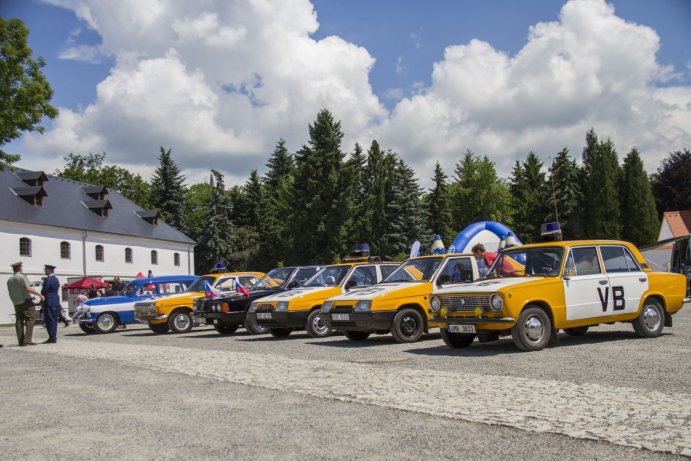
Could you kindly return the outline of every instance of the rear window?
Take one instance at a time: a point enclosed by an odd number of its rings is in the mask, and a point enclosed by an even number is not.
[[[628,249],[621,246],[601,246],[600,249],[606,271],[609,273],[634,272],[642,271],[641,270]]]

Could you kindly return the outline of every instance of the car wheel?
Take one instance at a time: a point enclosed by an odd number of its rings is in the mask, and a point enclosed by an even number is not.
[[[286,337],[289,336],[293,329],[289,328],[272,328],[274,329],[270,329],[270,334],[275,337],[280,338]]]
[[[79,322],[79,326],[82,331],[87,334],[92,334],[96,333],[92,324],[80,323]]]
[[[393,320],[391,331],[391,333],[395,341],[399,343],[411,343],[419,340],[424,330],[424,322],[420,312],[412,308],[404,308],[397,313]]]
[[[523,351],[538,351],[547,346],[551,337],[552,329],[551,321],[547,313],[542,308],[534,307],[527,307],[520,315],[516,324],[511,330],[513,341],[517,348]]]
[[[168,325],[171,330],[175,333],[187,333],[192,329],[193,325],[193,321],[190,313],[183,310],[174,310],[168,320]]]
[[[331,330],[323,321],[321,317],[319,309],[314,309],[308,316],[306,322],[306,330],[309,336],[315,338],[321,338],[329,336],[331,334]]]
[[[664,327],[665,312],[662,306],[656,299],[647,299],[644,303],[641,313],[633,322],[633,326],[634,330],[638,336],[646,338],[651,338],[660,336]]]
[[[473,342],[476,336],[475,334],[467,333],[453,333],[444,328],[441,328],[440,331],[442,339],[447,346],[454,348],[465,348],[470,346]]]
[[[246,319],[244,326],[245,326],[246,330],[252,334],[258,335],[259,334],[265,334],[269,332],[269,328],[258,324],[256,321],[250,319]]]
[[[114,313],[106,312],[100,314],[96,319],[94,325],[94,329],[99,333],[104,333],[102,334],[111,333],[118,327],[118,322],[117,318]]]
[[[225,335],[233,334],[238,329],[239,325],[235,324],[230,324],[216,323],[218,324],[214,324],[214,329],[219,333]]]
[[[581,327],[568,328],[564,329],[564,331],[567,335],[572,336],[579,336],[583,335],[588,331],[589,327],[590,326],[579,326]]]
[[[157,334],[163,334],[168,332],[169,331],[169,327],[167,323],[164,323],[160,324],[149,324],[149,326],[150,330]]]
[[[356,341],[363,341],[367,339],[370,335],[370,332],[364,331],[345,331],[345,335],[349,340]]]

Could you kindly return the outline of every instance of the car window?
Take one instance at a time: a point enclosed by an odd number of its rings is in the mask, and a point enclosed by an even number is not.
[[[429,281],[434,274],[440,263],[443,258],[438,256],[437,258],[428,258],[412,259],[405,262],[399,266],[386,277],[385,282],[414,282],[421,281],[425,282]]]
[[[340,284],[350,268],[349,266],[334,266],[330,267],[326,267],[318,272],[303,285],[309,287],[313,287],[336,286]]]
[[[215,285],[215,288],[219,289],[223,291],[232,291],[236,289],[236,278],[234,277],[229,277],[225,278],[219,279]]]
[[[205,292],[205,282],[207,282],[213,286],[216,279],[214,276],[210,276],[206,275],[208,276],[203,276],[196,279],[188,288],[189,291],[198,292]]]
[[[398,266],[399,265],[381,265],[380,268],[382,275],[382,279],[384,279],[388,277]]]
[[[578,247],[572,248],[567,265],[567,270],[565,273],[568,275],[590,275],[602,273],[600,263],[597,257],[597,249],[594,247]]]
[[[619,246],[601,246],[600,248],[605,268],[608,273],[616,273],[625,272],[640,271],[640,269],[630,253],[625,247]]]
[[[449,258],[440,273],[438,281],[440,279],[446,282],[451,282],[455,283],[464,282],[473,282],[473,273],[471,260],[467,257],[461,258]]]
[[[136,293],[137,296],[150,296],[156,294],[156,286],[154,283],[150,283],[145,285],[140,286]]]
[[[353,286],[362,287],[371,285],[377,282],[376,271],[375,266],[361,266],[355,268],[351,275],[346,283],[347,286]]]
[[[255,276],[242,276],[238,278],[243,287],[247,288],[252,286],[259,281],[259,278]]]
[[[182,283],[178,282],[172,282],[168,283],[163,283],[159,284],[159,294],[169,294],[180,293],[185,291],[185,287]]]
[[[306,280],[307,280],[316,273],[317,269],[318,268],[303,268],[298,271],[298,272],[294,280],[296,281],[298,285],[300,285],[304,284]]]

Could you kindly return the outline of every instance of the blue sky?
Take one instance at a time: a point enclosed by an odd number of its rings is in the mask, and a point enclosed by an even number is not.
[[[640,1],[575,0],[569,3],[551,0],[513,1],[371,1],[295,0],[280,2],[270,12],[249,4],[233,9],[222,1],[210,1],[195,10],[185,1],[93,2],[85,0],[4,0],[0,5],[1,16],[22,18],[30,29],[29,45],[48,62],[44,71],[55,91],[53,105],[62,108],[60,119],[46,123],[46,136],[27,135],[7,149],[23,156],[18,166],[54,171],[67,153],[108,152],[107,160],[140,172],[146,179],[155,166],[159,146],[168,147],[191,181],[207,177],[210,167],[224,170],[231,184],[243,182],[253,168],[262,171],[267,157],[280,136],[295,150],[307,140],[307,126],[324,106],[343,122],[345,152],[351,152],[355,141],[367,146],[372,139],[397,152],[416,169],[422,184],[426,186],[437,159],[449,174],[467,148],[493,159],[501,176],[508,176],[512,163],[533,150],[546,162],[564,146],[579,159],[585,133],[591,126],[603,137],[612,137],[622,158],[633,145],[641,149],[649,172],[671,151],[691,147],[691,27],[691,2],[686,0]]]

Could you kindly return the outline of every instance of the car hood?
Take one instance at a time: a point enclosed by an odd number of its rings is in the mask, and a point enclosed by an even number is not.
[[[496,292],[503,288],[526,284],[534,284],[537,282],[545,281],[546,277],[513,277],[509,278],[486,279],[470,283],[464,283],[449,285],[436,291],[435,294],[440,295],[466,293],[479,293]]]
[[[93,298],[86,301],[83,305],[90,306],[97,306],[122,303],[135,301],[143,298],[133,298],[133,297],[117,295],[118,296],[112,296],[97,298]]]
[[[313,298],[321,298],[333,296],[341,293],[341,288],[336,286],[337,287],[319,287],[299,288],[265,297],[262,298],[262,301],[273,301],[278,302],[296,300],[294,299]]]
[[[342,301],[349,300],[371,300],[382,297],[391,298],[397,298],[425,294],[430,294],[433,286],[428,282],[418,282],[408,283],[402,282],[400,283],[382,283],[371,286],[352,290],[342,295],[331,298],[329,299]]]

